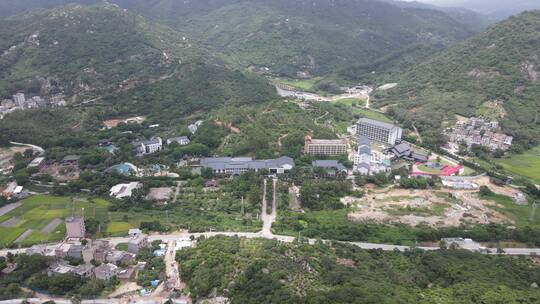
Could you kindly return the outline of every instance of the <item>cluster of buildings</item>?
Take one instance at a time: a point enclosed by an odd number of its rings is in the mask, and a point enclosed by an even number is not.
[[[132,144],[135,148],[136,151],[139,156],[152,154],[158,152],[162,151],[164,148],[164,143],[161,137],[156,136],[146,140],[140,140],[132,142]],[[176,137],[167,139],[166,144],[169,145],[175,143],[181,146],[184,146],[190,144],[190,139],[186,136]]]
[[[12,112],[16,110],[20,110],[36,108],[57,107],[62,107],[66,106],[66,102],[62,94],[55,95],[47,99],[37,96],[27,99],[24,93],[18,93],[14,95],[13,94],[12,99],[5,99],[1,101],[0,106],[0,120],[7,114]]]
[[[44,157],[38,157],[32,160],[27,166],[28,169],[32,169],[32,173],[31,177],[36,178],[43,174],[48,174],[58,180],[64,181],[71,180],[76,180],[79,178],[80,170],[79,164],[80,164],[80,155],[67,155],[59,161],[51,160],[53,159],[48,160]]]
[[[449,143],[456,145],[463,143],[470,149],[474,145],[482,146],[487,148],[491,151],[501,150],[506,151],[511,147],[513,141],[513,137],[500,132],[500,127],[498,121],[487,121],[481,118],[476,118],[474,117],[469,119],[457,122],[454,128],[448,129],[446,132],[449,138]]]
[[[90,278],[94,278],[102,280],[109,280],[115,277],[121,280],[128,281],[134,279],[138,270],[142,269],[145,265],[136,264],[136,255],[140,250],[149,246],[148,240],[146,235],[142,234],[140,230],[134,228],[129,241],[127,252],[114,249],[114,247],[109,241],[103,240],[86,240],[83,244],[86,234],[83,217],[68,217],[66,220],[66,237],[64,241],[55,248],[52,252],[43,245],[36,245],[26,250],[26,254],[31,255],[35,254],[53,256],[55,261],[49,268],[48,275],[52,276],[66,274],[73,274],[81,277]],[[80,261],[77,266],[73,266],[68,261]]]
[[[211,169],[214,174],[239,175],[245,172],[253,171],[257,172],[263,170],[267,170],[272,174],[282,174],[290,171],[294,166],[294,160],[289,157],[281,157],[276,159],[256,160],[250,157],[240,157],[236,158],[228,157],[215,157],[211,158],[202,158],[199,165],[203,168]]]
[[[19,186],[16,181],[15,181],[8,183],[4,190],[2,190],[1,195],[7,199],[16,198],[22,198],[26,196],[27,195],[23,192],[24,190],[23,186]]]
[[[391,171],[391,160],[393,156],[391,153],[388,153],[386,147],[395,145],[401,139],[402,133],[402,129],[395,125],[367,118],[360,118],[357,122],[356,126],[352,128],[357,139],[357,149],[355,152],[353,160],[354,166],[353,171],[363,175],[371,175],[379,173],[385,173]]]

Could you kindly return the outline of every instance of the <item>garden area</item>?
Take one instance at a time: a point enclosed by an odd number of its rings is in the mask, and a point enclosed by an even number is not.
[[[14,209],[0,216],[0,247],[8,247],[15,243],[26,245],[56,241],[60,240],[64,237],[65,231],[64,218],[72,215],[81,216],[84,208],[85,218],[106,219],[109,202],[102,199],[94,199],[39,195],[27,198],[14,205]]]

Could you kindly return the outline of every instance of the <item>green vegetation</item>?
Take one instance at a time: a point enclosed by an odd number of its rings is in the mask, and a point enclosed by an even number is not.
[[[488,189],[480,192],[479,197],[484,200],[488,200],[496,202],[498,205],[489,207],[506,216],[515,222],[517,227],[529,226],[540,227],[540,215],[537,211],[534,215],[534,218],[531,218],[533,211],[533,207],[531,203],[524,205],[518,205],[513,202],[512,198],[507,196],[494,193]],[[485,189],[484,187],[481,188]]]
[[[13,220],[15,224],[11,227],[2,227],[0,231],[5,232],[0,234],[0,246],[4,247],[9,246],[23,233],[29,229],[33,230],[21,244],[28,245],[61,240],[64,237],[65,227],[63,219],[71,215],[73,210],[75,215],[81,215],[83,207],[85,210],[85,217],[89,218],[106,219],[109,202],[101,199],[89,199],[38,195],[25,199],[21,201],[21,206],[0,217],[0,223],[5,223],[6,221]],[[60,224],[51,231],[47,231],[46,226],[56,219],[60,220]]]
[[[314,245],[299,243],[286,244],[271,240],[216,237],[199,241],[197,247],[182,250],[177,253],[177,258],[182,265],[180,271],[189,291],[195,300],[207,297],[215,291],[229,298],[232,303],[473,303],[537,303],[540,299],[540,291],[529,286],[540,279],[540,271],[529,259],[503,256],[490,256],[462,251],[449,251],[429,252],[413,251],[404,253],[361,250],[351,245],[318,243]]]
[[[125,234],[129,228],[136,227],[153,231],[162,231],[184,229],[194,232],[221,231],[259,231],[263,225],[258,216],[261,212],[262,192],[262,174],[248,173],[234,179],[219,179],[219,189],[208,188],[204,186],[206,180],[201,177],[195,177],[183,182],[180,188],[177,200],[166,205],[154,205],[145,203],[134,205],[128,201],[116,201],[112,203],[109,214],[111,221],[108,229],[116,229],[118,234]],[[110,228],[112,224],[114,228]]]
[[[253,155],[260,159],[286,155],[298,159],[304,145],[304,138],[309,132],[313,133],[314,138],[337,138],[336,133],[324,121],[337,122],[347,122],[353,119],[352,115],[346,111],[346,107],[340,107],[325,103],[317,103],[305,110],[291,102],[272,102],[272,103],[254,106],[235,107],[231,106],[220,109],[211,115],[214,119],[226,125],[230,125],[239,129],[240,133],[232,133],[224,139],[218,151],[220,155]]]
[[[448,204],[434,204],[430,207],[400,207],[392,209],[386,209],[385,211],[389,214],[393,216],[398,216],[413,215],[426,217],[429,216],[440,216],[444,215],[447,209],[452,206]]]
[[[535,182],[540,184],[540,145],[534,148],[526,151],[521,154],[512,154],[508,157],[503,158],[494,160],[496,163],[502,165],[505,170],[518,175],[529,178]]]
[[[0,300],[12,299],[22,297],[27,297],[33,295],[27,290],[38,290],[56,296],[76,296],[84,298],[95,298],[103,293],[111,292],[114,287],[118,282],[114,280],[106,282],[100,280],[81,278],[72,274],[67,274],[48,277],[46,274],[48,266],[53,262],[49,257],[38,255],[26,256],[28,255],[20,255],[16,256],[8,256],[5,262],[14,263],[18,266],[13,273],[0,277]]]
[[[540,91],[536,78],[538,61],[535,56],[540,42],[536,38],[537,28],[540,23],[540,14],[537,10],[518,15],[491,27],[483,33],[429,57],[401,75],[379,74],[379,81],[399,83],[398,87],[388,91],[375,93],[374,102],[377,106],[390,105],[389,113],[401,120],[409,129],[414,124],[422,134],[427,143],[437,146],[442,129],[440,124],[446,121],[455,122],[454,113],[468,117],[484,113],[500,113],[499,119],[504,130],[514,137],[514,152],[537,145],[540,132],[538,116],[540,105],[537,97]],[[485,111],[496,106],[496,111]]]
[[[368,63],[409,46],[419,44],[444,45],[467,38],[471,33],[469,29],[443,13],[429,10],[403,9],[386,3],[361,0],[346,1],[337,5],[331,2],[319,0],[314,2],[278,0],[271,1],[257,0],[210,1],[182,2],[171,0],[148,1],[116,0],[116,3],[168,24],[188,33],[234,64],[266,72],[265,68],[270,68],[270,73],[296,78],[298,72],[310,75],[324,75],[336,69],[347,67],[352,63]]]
[[[113,222],[108,223],[107,227],[106,232],[112,236],[124,236],[127,234],[128,230],[134,228],[130,223],[113,221]]]

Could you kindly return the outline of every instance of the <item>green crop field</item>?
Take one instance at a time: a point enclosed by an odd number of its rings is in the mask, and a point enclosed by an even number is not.
[[[532,179],[536,183],[540,183],[540,146],[536,147],[523,153],[524,154],[513,155],[508,158],[504,158],[498,161],[499,164],[503,166],[505,170],[509,171],[511,173],[523,176]]]
[[[359,99],[353,98],[347,98],[345,99],[341,99],[334,102],[336,104],[342,104],[350,107],[353,114],[357,114],[362,116],[368,118],[385,122],[391,123],[395,122],[384,114],[379,112],[364,108],[365,101]]]
[[[29,229],[33,231],[23,240],[21,240],[21,244],[26,245],[56,241],[60,240],[64,237],[65,231],[64,218],[73,214],[77,216],[82,215],[84,207],[84,214],[86,218],[93,218],[102,219],[107,218],[109,202],[102,199],[93,199],[50,196],[39,195],[30,197],[21,201],[21,206],[0,217],[0,224],[12,223],[0,226],[0,247],[9,246],[22,234]],[[47,227],[53,220],[61,221],[57,226]]]
[[[540,216],[537,211],[533,214],[533,208],[532,204],[524,205],[518,205],[514,204],[512,198],[503,195],[495,194],[491,194],[493,195],[481,196],[480,198],[487,200],[495,201],[499,205],[489,206],[493,209],[503,214],[515,222],[516,226],[519,227],[527,226],[527,225],[539,227],[540,225]],[[532,214],[534,217],[531,217]]]
[[[135,227],[131,224],[127,222],[126,222],[115,221],[108,224],[106,232],[111,235],[114,236],[122,236],[127,234],[128,230],[133,228]]]

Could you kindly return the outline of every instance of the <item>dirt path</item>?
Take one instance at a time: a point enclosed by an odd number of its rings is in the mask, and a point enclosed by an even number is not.
[[[272,210],[271,214],[267,214],[267,209],[268,201],[266,196],[267,182],[265,178],[263,189],[264,193],[263,194],[263,203],[261,215],[261,219],[263,220],[263,228],[261,233],[264,235],[272,235],[271,228],[277,217],[277,179],[273,179],[273,191],[272,206]]]
[[[20,203],[15,203],[9,204],[1,208],[0,209],[0,216],[2,216],[21,206],[23,204],[19,202]]]
[[[292,206],[290,206],[291,210],[296,211],[301,211],[302,209],[300,203],[298,199],[299,191],[300,191],[298,187],[294,185],[290,187],[289,190],[290,195],[292,195]]]

